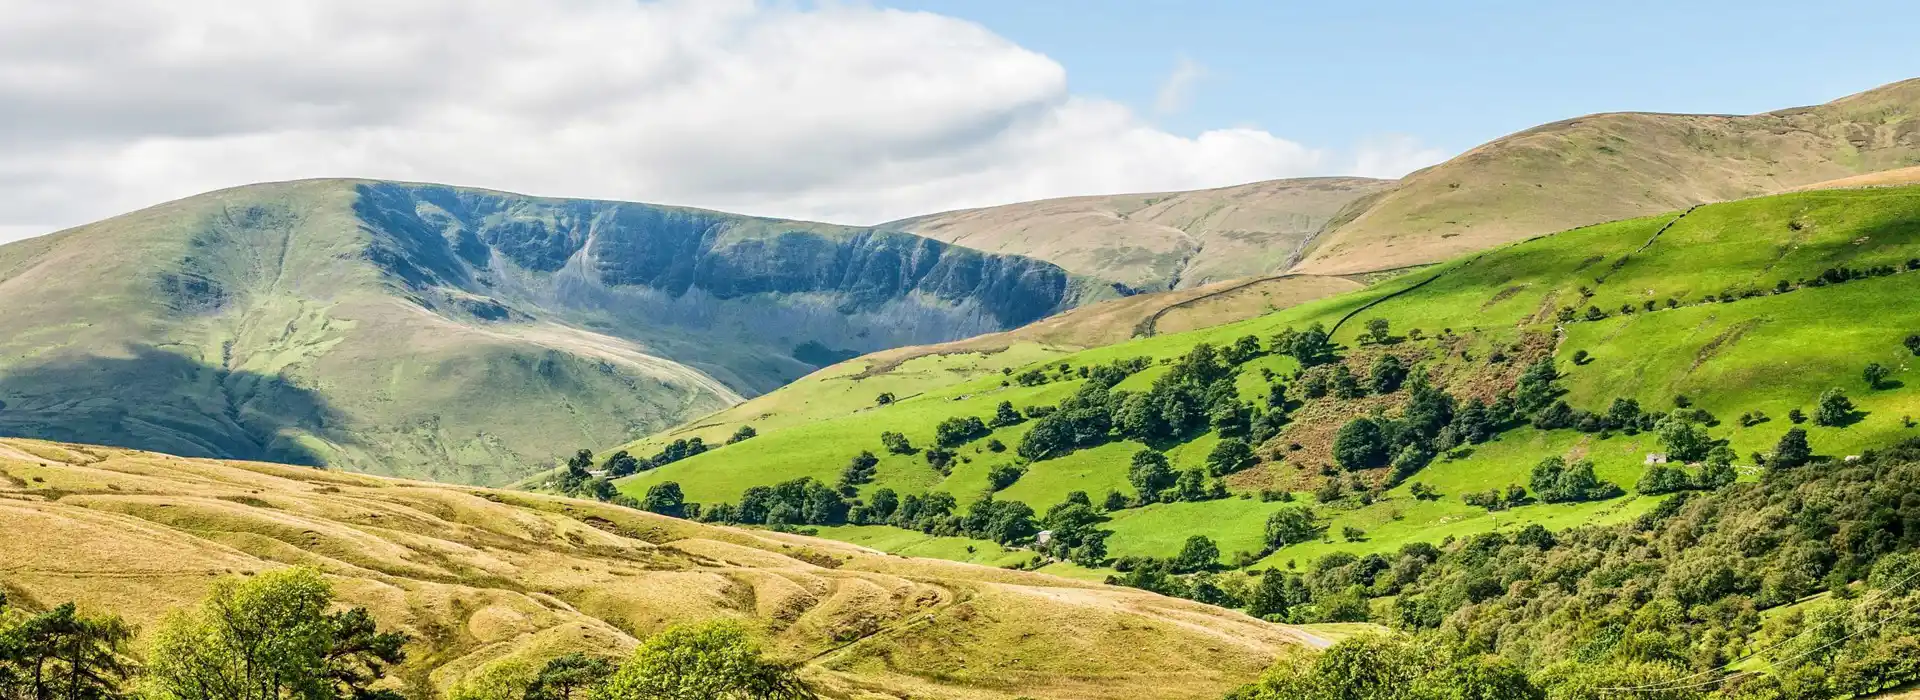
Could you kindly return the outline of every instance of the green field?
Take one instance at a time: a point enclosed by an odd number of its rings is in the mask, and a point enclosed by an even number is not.
[[[1365,319],[1387,318],[1399,339],[1393,350],[1417,353],[1437,383],[1459,396],[1510,385],[1513,370],[1491,358],[1528,342],[1549,342],[1569,404],[1601,413],[1615,397],[1635,398],[1648,411],[1668,411],[1681,394],[1719,418],[1710,437],[1727,441],[1747,466],[1751,452],[1768,452],[1791,424],[1789,410],[1812,412],[1819,392],[1839,386],[1856,404],[1858,420],[1844,428],[1804,424],[1817,453],[1839,458],[1915,434],[1904,419],[1920,412],[1905,337],[1920,330],[1920,275],[1907,272],[1907,260],[1920,257],[1920,187],[1780,195],[1583,228],[1522,242],[1246,321],[1064,354],[1025,350],[1037,364],[1087,366],[1140,355],[1166,361],[1202,342],[1224,344],[1249,333],[1263,340],[1284,328],[1333,323],[1377,300],[1333,334],[1353,358],[1372,352],[1359,343]],[[1438,500],[1416,500],[1405,483],[1384,492],[1370,506],[1320,506],[1327,538],[1274,552],[1261,565],[1301,565],[1332,551],[1385,552],[1412,541],[1433,541],[1537,523],[1556,529],[1633,518],[1661,500],[1632,495],[1647,453],[1664,451],[1653,435],[1597,434],[1522,426],[1452,458],[1439,459],[1410,479],[1436,488]],[[909,376],[817,377],[766,397],[803,415],[755,415],[761,436],[622,481],[621,490],[637,496],[652,484],[675,480],[695,502],[729,501],[746,488],[808,475],[832,483],[847,460],[862,448],[881,454],[879,432],[899,430],[919,446],[932,443],[934,424],[953,415],[989,416],[1001,400],[1021,408],[1054,403],[1076,390],[1078,380],[1026,388],[1006,379],[1035,366],[1011,364],[1012,355],[923,357]],[[1208,535],[1226,558],[1261,549],[1263,520],[1282,504],[1251,497],[1261,479],[1293,484],[1302,503],[1316,463],[1266,459],[1229,500],[1154,505],[1111,513],[1109,554],[1168,557],[1191,535]],[[1041,512],[1073,491],[1133,493],[1126,480],[1128,458],[1141,445],[1120,440],[1027,465],[1027,474],[996,498],[1021,500]],[[1526,484],[1530,468],[1546,456],[1593,460],[1599,477],[1625,488],[1629,495],[1603,502],[1527,506],[1496,514],[1461,502],[1464,493]],[[884,455],[873,488],[951,492],[964,504],[980,497],[989,466],[1018,461],[1012,452],[1031,423],[995,430],[1007,453],[983,450],[984,439],[960,448],[964,461],[944,477],[915,455]],[[1291,358],[1268,354],[1242,365],[1237,384],[1243,400],[1264,397],[1263,366],[1284,378],[1298,369]],[[1167,450],[1176,467],[1199,466],[1217,438],[1209,434]],[[1826,285],[1805,283],[1836,267],[1893,268],[1896,273]],[[1299,419],[1261,452],[1281,451],[1289,436],[1334,428]],[[1867,388],[1860,370],[1873,361],[1894,372],[1882,388]],[[1115,387],[1143,391],[1166,367],[1157,363]],[[1294,415],[1358,415],[1322,398]],[[890,551],[921,544],[863,533],[863,543]],[[885,390],[904,397],[890,406],[872,407],[872,397]],[[1753,410],[1770,419],[1745,427],[1735,417]],[[1557,321],[1560,307],[1574,307],[1577,321]],[[1366,533],[1353,542],[1339,534],[1349,525]],[[714,422],[704,432],[730,431],[738,423]],[[1603,310],[1605,319],[1585,320],[1588,306]],[[635,446],[642,451],[661,444],[658,436]],[[1577,350],[1591,357],[1577,366],[1571,359]]]

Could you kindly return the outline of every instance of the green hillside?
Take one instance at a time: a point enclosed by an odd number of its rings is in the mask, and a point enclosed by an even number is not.
[[[504,483],[546,468],[576,444],[616,444],[722,408],[851,356],[888,348],[952,340],[1017,327],[1113,291],[1043,262],[964,249],[908,234],[623,202],[551,199],[441,186],[354,180],[315,180],[257,185],[209,193],[0,248],[0,434],[115,445],[186,455],[318,464],[464,483]]]
[[[635,455],[654,456],[671,437],[721,445],[743,424],[759,434],[622,480],[619,489],[639,499],[656,483],[676,482],[689,502],[735,504],[748,489],[804,477],[835,485],[849,460],[864,449],[879,457],[871,480],[856,490],[863,501],[884,487],[900,494],[945,492],[963,509],[984,494],[992,467],[1015,464],[1026,471],[994,498],[1025,503],[1039,513],[1083,490],[1098,507],[1110,490],[1135,500],[1127,472],[1140,442],[1108,435],[1068,453],[1031,461],[1015,456],[1024,436],[1042,421],[1030,418],[961,445],[947,474],[929,465],[924,452],[891,454],[880,445],[882,431],[900,432],[917,448],[932,447],[939,422],[959,415],[989,419],[1002,401],[1020,410],[1058,404],[1088,383],[1076,370],[1146,356],[1148,366],[1112,386],[1113,391],[1143,392],[1201,342],[1225,347],[1249,335],[1261,352],[1233,367],[1237,399],[1265,407],[1269,384],[1263,370],[1288,387],[1290,421],[1254,449],[1259,462],[1223,478],[1228,498],[1136,505],[1105,514],[1110,558],[1174,556],[1192,534],[1212,538],[1226,564],[1303,565],[1330,552],[1391,552],[1405,544],[1541,523],[1553,528],[1631,520],[1669,497],[1636,494],[1648,453],[1670,452],[1653,430],[1535,428],[1521,415],[1485,443],[1457,445],[1400,479],[1377,467],[1348,473],[1331,454],[1336,430],[1376,409],[1399,419],[1410,390],[1351,398],[1306,398],[1296,359],[1272,351],[1275,334],[1320,324],[1333,329],[1341,364],[1365,381],[1379,356],[1393,354],[1463,406],[1474,397],[1494,405],[1538,358],[1551,357],[1560,377],[1553,384],[1570,410],[1605,415],[1615,399],[1635,399],[1646,414],[1666,414],[1680,397],[1712,416],[1696,427],[1733,450],[1735,466],[1749,474],[1790,428],[1803,428],[1817,454],[1841,458],[1915,434],[1905,417],[1920,412],[1904,339],[1920,329],[1920,310],[1907,302],[1920,288],[1909,261],[1920,257],[1920,188],[1777,195],[1577,229],[1510,245],[1244,322],[1055,356],[1041,351],[926,357],[866,377],[854,366],[770,394],[760,414],[725,414],[625,447]],[[1582,502],[1542,503],[1529,484],[1533,468],[1546,457],[1591,461],[1597,478],[1621,487],[1625,495]],[[1268,515],[1299,504],[1313,505],[1322,536],[1263,553]],[[1175,470],[1203,468],[1220,436],[1210,430],[1159,443]],[[1819,395],[1839,387],[1856,407],[1843,426],[1794,423],[1791,411],[1815,417]],[[1529,503],[1500,511],[1467,504],[1463,496],[1511,485],[1530,489]],[[924,546],[921,539],[882,537],[867,529],[824,527],[820,533],[882,547]],[[1391,340],[1361,342],[1372,319],[1387,320]],[[1314,491],[1359,479],[1335,502],[1318,503]],[[1890,370],[1875,389],[1861,375],[1870,362]],[[1018,378],[1036,369],[1049,380],[1027,387]],[[983,557],[988,542],[955,557]],[[1414,498],[1414,483],[1438,496]],[[876,406],[883,391],[896,400]]]

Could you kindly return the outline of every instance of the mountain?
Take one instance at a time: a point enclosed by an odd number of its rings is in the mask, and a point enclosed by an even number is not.
[[[1360,212],[1317,239],[1294,273],[1344,274],[1430,263],[1543,233],[1692,206],[1790,190],[1802,185],[1920,164],[1920,79],[1912,79],[1814,106],[1744,116],[1629,113],[1598,114],[1543,125],[1484,144],[1444,163],[1411,174]]]
[[[1724,444],[1742,480],[1753,479],[1790,429],[1804,430],[1815,452],[1838,461],[1912,437],[1920,400],[1913,359],[1920,346],[1920,309],[1907,301],[1920,294],[1920,186],[1824,190],[1753,198],[1574,229],[1503,246],[1231,324],[1128,340],[1072,353],[1028,342],[898,358],[898,351],[850,361],[742,405],[626,446],[646,456],[693,436],[717,443],[747,425],[758,435],[636,475],[618,484],[636,498],[658,483],[675,482],[690,501],[737,503],[749,489],[807,477],[836,484],[861,450],[878,456],[856,495],[949,493],[960,504],[1017,500],[1042,513],[1083,491],[1098,505],[1116,493],[1121,507],[1105,513],[1110,564],[1175,556],[1190,536],[1206,536],[1218,546],[1220,566],[1249,576],[1269,566],[1307,565],[1333,555],[1397,557],[1402,547],[1539,524],[1552,529],[1633,521],[1671,497],[1650,485],[1649,453],[1682,453],[1656,425],[1677,407],[1706,448]],[[1473,399],[1498,407],[1543,360],[1555,368],[1552,380],[1531,390],[1546,401],[1489,425],[1454,426],[1452,443],[1397,443],[1351,469],[1335,448],[1340,432],[1355,420],[1376,415],[1404,427],[1412,394],[1405,382],[1381,391],[1374,382],[1384,357],[1451,396],[1445,416],[1458,417]],[[1204,343],[1220,349],[1250,339],[1256,352],[1224,370],[1235,405],[1168,409],[1149,416],[1201,415],[1190,431],[1142,441],[1121,431],[1134,410],[1121,394],[1145,395]],[[1286,386],[1285,420],[1250,444],[1255,459],[1225,471],[1220,495],[1142,498],[1129,465],[1147,447],[1164,453],[1174,473],[1199,472],[1206,485],[1235,418],[1271,413],[1271,386]],[[886,549],[970,559],[995,555],[993,542],[934,550],[924,534],[885,523],[822,527],[819,534]],[[1600,498],[1547,501],[1533,472],[1548,458],[1592,462],[1596,478],[1622,489]],[[1275,344],[1281,333],[1315,324],[1332,330],[1334,361],[1310,370]],[[1272,545],[1266,519],[1299,504],[1315,509],[1319,536]],[[1031,456],[1022,448],[1051,410],[1071,417],[1075,445]],[[969,417],[990,421],[1004,401],[1027,418],[968,434],[941,427]],[[1073,406],[1099,369],[1131,358],[1123,380]],[[1511,487],[1525,497],[1489,510],[1472,499]],[[916,449],[896,454],[881,443],[881,432],[898,432]],[[1338,366],[1357,379],[1349,396],[1330,391]],[[946,434],[951,454],[943,467],[927,459]],[[1087,568],[1059,562],[1048,570],[1082,575]],[[1375,318],[1388,323],[1384,342],[1367,327]],[[1869,365],[1885,370],[1870,381],[1862,378]]]
[[[1119,281],[1137,290],[1181,289],[1240,278],[1261,276],[1283,271],[1297,261],[1304,245],[1317,236],[1348,206],[1393,186],[1393,181],[1347,177],[1328,177],[1268,181],[1211,190],[1062,198],[913,217],[883,225],[974,248],[1047,260],[1078,274]]]
[[[1140,290],[1172,289],[1287,272],[1303,275],[1351,275],[1428,264],[1536,235],[1693,206],[1787,191],[1857,176],[1867,178],[1849,187],[1876,184],[1876,173],[1920,164],[1920,78],[1892,84],[1820,105],[1744,116],[1637,113],[1596,114],[1542,125],[1487,143],[1397,181],[1359,178],[1313,178],[1269,181],[1209,190],[1054,199],[921,216],[886,225],[957,244],[1048,260],[1073,272],[1121,282]]]
[[[201,195],[0,248],[0,434],[119,445],[184,455],[275,460],[470,483],[505,483],[581,446],[613,444],[726,406],[848,357],[891,347],[944,341],[1012,328],[1113,292],[1109,286],[1032,259],[973,251],[908,234],[623,202],[549,199],[445,186],[350,180],[316,180],[248,186]]]
[[[115,613],[148,634],[166,612],[194,604],[221,579],[294,564],[321,569],[346,604],[367,607],[381,626],[410,634],[407,662],[392,670],[407,698],[443,697],[491,669],[518,662],[538,664],[569,651],[624,658],[642,638],[673,624],[714,619],[740,620],[777,659],[798,663],[803,677],[833,698],[922,698],[964,700],[1155,698],[1210,699],[1256,677],[1276,656],[1328,642],[1302,628],[1265,623],[1231,611],[1143,592],[1034,573],[886,555],[859,547],[795,535],[709,526],[595,502],[382,478],[275,464],[189,459],[113,448],[0,439],[1,588],[10,605],[38,611],[73,600],[84,613]]]

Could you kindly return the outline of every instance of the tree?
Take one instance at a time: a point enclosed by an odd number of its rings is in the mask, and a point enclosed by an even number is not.
[[[683,517],[685,504],[683,493],[679,483],[671,481],[664,481],[650,487],[646,493],[643,503],[643,508],[650,512],[677,517]]]
[[[726,444],[735,444],[757,436],[757,430],[749,425],[741,425],[729,438]]]
[[[1812,452],[1805,429],[1795,427],[1788,430],[1777,444],[1769,462],[1769,466],[1780,468],[1792,468],[1806,464],[1812,458]]]
[[[1582,349],[1580,350],[1576,350],[1572,357],[1573,363],[1577,366],[1586,364],[1590,358],[1590,353],[1586,350]]]
[[[611,477],[623,477],[635,473],[640,467],[639,460],[624,450],[619,450],[609,456],[602,466]]]
[[[126,696],[122,688],[133,670],[126,660],[126,644],[132,638],[132,629],[117,617],[81,615],[74,603],[66,603],[44,613],[14,621],[0,616],[0,698],[27,700],[110,700]],[[4,613],[4,597],[0,595],[0,614]]]
[[[1276,511],[1267,518],[1265,529],[1265,542],[1269,552],[1295,544],[1310,542],[1318,537],[1319,531],[1313,511],[1305,506],[1289,506]]]
[[[1390,320],[1383,318],[1374,318],[1367,321],[1365,325],[1368,336],[1371,342],[1378,344],[1386,343],[1391,340]]]
[[[387,668],[404,660],[405,634],[378,631],[373,619],[363,607],[330,614],[333,592],[317,570],[300,567],[266,571],[248,580],[222,579],[198,608],[169,615],[156,630],[148,654],[148,680],[155,697],[176,700],[328,700],[334,698],[399,700],[399,694],[371,687],[384,676]]]
[[[1001,401],[996,407],[994,417],[988,422],[991,427],[996,428],[1012,426],[1024,422],[1025,418],[1013,406],[1010,401]]]
[[[1116,490],[1110,490],[1103,500],[1102,507],[1105,511],[1112,512],[1125,509],[1131,504],[1124,494]]]
[[[1570,465],[1561,458],[1556,456],[1544,459],[1533,468],[1530,479],[1530,486],[1541,501],[1548,503],[1577,502],[1608,499],[1622,494],[1622,490],[1613,484],[1599,480],[1594,471],[1594,464],[1589,460],[1581,460]]]
[[[1143,502],[1152,502],[1160,492],[1173,484],[1174,478],[1169,462],[1163,453],[1150,449],[1141,449],[1132,456],[1128,479]]]
[[[1217,564],[1219,557],[1218,547],[1212,540],[1202,535],[1193,535],[1187,539],[1180,553],[1173,559],[1172,564],[1175,571],[1181,573],[1190,573],[1209,570]]]
[[[979,417],[969,416],[947,418],[937,425],[935,442],[942,448],[953,448],[988,434],[989,430]]]
[[[1636,491],[1643,495],[1656,495],[1676,492],[1689,488],[1691,484],[1684,470],[1664,464],[1655,464],[1649,466],[1635,487]]]
[[[594,696],[599,700],[810,700],[817,697],[798,676],[794,668],[764,660],[758,647],[741,627],[731,622],[716,622],[697,625],[679,625],[647,638],[630,660],[623,664]]]
[[[1407,377],[1408,371],[1398,358],[1389,354],[1384,354],[1379,357],[1372,366],[1370,373],[1371,384],[1374,393],[1382,395],[1390,394],[1398,390],[1401,384]]]
[[[1854,406],[1839,388],[1832,388],[1820,394],[1814,418],[1815,423],[1822,426],[1835,427],[1846,425],[1852,418]]]
[[[1333,456],[1342,467],[1350,471],[1384,466],[1387,462],[1389,445],[1379,424],[1369,418],[1361,417],[1351,420],[1337,432],[1333,448]]]
[[[1517,412],[1521,415],[1530,415],[1537,411],[1547,408],[1559,394],[1559,390],[1555,383],[1559,377],[1551,356],[1541,358],[1528,366],[1516,384],[1514,396]]]
[[[1889,369],[1876,362],[1867,364],[1863,371],[1863,377],[1869,389],[1880,389],[1884,381],[1891,373]]]
[[[849,464],[844,468],[840,478],[840,483],[845,486],[852,487],[871,482],[876,473],[879,460],[872,452],[864,450],[850,460]]]
[[[1218,441],[1205,460],[1210,474],[1217,477],[1235,473],[1253,465],[1256,461],[1251,447],[1245,440],[1229,437]]]
[[[1333,366],[1330,382],[1330,388],[1333,396],[1340,399],[1351,399],[1360,398],[1365,393],[1356,376],[1343,364]]]
[[[1014,483],[1023,475],[1024,471],[1018,467],[1010,465],[999,465],[990,469],[987,476],[990,490],[995,491],[1003,490]]]
[[[894,402],[895,396],[890,392],[884,392],[877,395],[875,402],[877,406],[885,406]]]
[[[1276,336],[1271,344],[1275,352],[1292,356],[1304,368],[1331,362],[1335,357],[1336,346],[1332,344],[1323,326],[1316,322],[1304,331],[1295,331],[1290,328]]]
[[[1920,356],[1920,334],[1910,334],[1904,341],[1905,346],[1914,356]]]
[[[880,437],[883,447],[889,452],[895,454],[912,454],[914,449],[908,439],[902,433],[890,431],[883,431]]]
[[[528,684],[523,692],[523,700],[583,700],[615,671],[615,667],[609,659],[589,656],[575,652],[550,659]]]
[[[1684,462],[1692,462],[1704,459],[1712,445],[1705,429],[1696,425],[1680,411],[1662,420],[1656,428],[1660,440],[1667,450],[1671,458]]]

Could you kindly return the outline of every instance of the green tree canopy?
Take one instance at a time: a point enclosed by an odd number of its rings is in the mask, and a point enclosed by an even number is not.
[[[339,698],[399,700],[396,693],[372,688],[390,666],[404,661],[405,634],[379,631],[364,608],[328,613],[334,601],[331,588],[316,570],[302,567],[271,570],[246,580],[224,579],[198,608],[169,615],[156,630],[148,654],[148,680],[153,697],[171,700],[334,700]]]
[[[675,626],[649,637],[634,654],[594,695],[595,700],[811,700],[817,696],[798,678],[793,668],[765,660],[757,644],[734,622],[717,622],[704,624]]]

